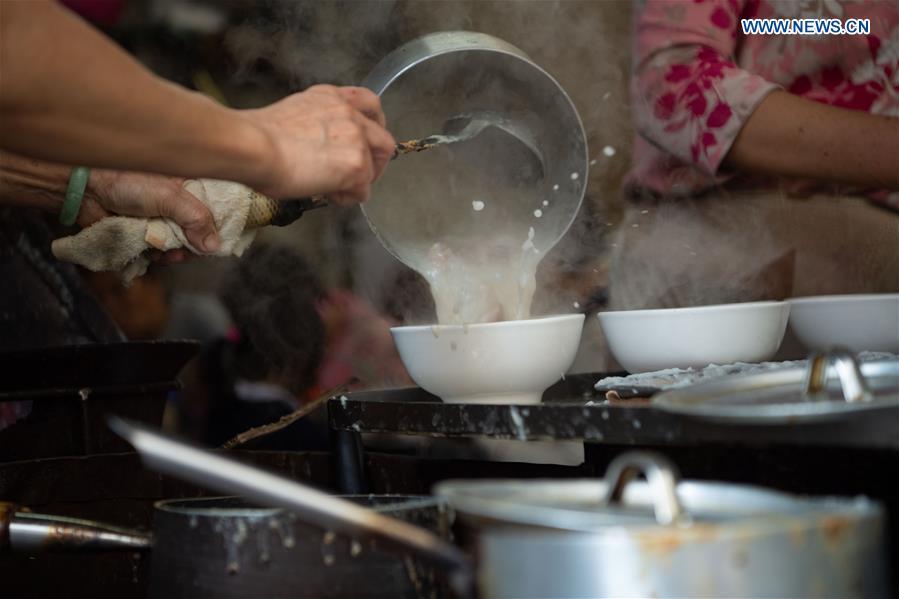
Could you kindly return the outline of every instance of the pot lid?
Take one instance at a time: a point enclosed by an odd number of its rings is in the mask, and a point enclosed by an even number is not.
[[[591,480],[447,481],[437,485],[433,493],[446,500],[458,514],[480,526],[512,525],[557,530],[593,532],[610,528],[645,529],[674,528],[688,532],[696,524],[747,525],[741,529],[755,534],[774,526],[783,526],[786,517],[794,527],[810,526],[816,516],[838,513],[861,515],[879,509],[866,499],[806,499],[753,486],[711,482],[680,481],[676,467],[665,457],[654,453],[637,451],[622,454],[609,465],[604,481]],[[646,482],[633,480],[640,475],[645,476]]]
[[[853,413],[874,410],[899,408],[899,358],[865,363],[860,366],[848,350],[835,350],[821,354],[812,354],[807,366],[720,378],[660,393],[652,398],[652,406],[662,410],[719,421],[746,424],[789,424],[830,419]]]

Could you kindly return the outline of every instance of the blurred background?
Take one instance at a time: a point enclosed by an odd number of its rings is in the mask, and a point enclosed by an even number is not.
[[[236,2],[192,0],[66,0],[65,4],[102,29],[157,74],[237,108],[257,107],[317,83],[358,84],[381,58],[404,42],[432,31],[465,29],[493,34],[521,48],[560,82],[575,102],[588,134],[591,162],[587,195],[575,226],[541,263],[534,314],[598,310],[605,302],[612,234],[621,216],[620,182],[627,167],[632,134],[627,93],[631,4],[628,0],[442,1],[422,0],[307,0]],[[198,259],[154,269],[126,289],[110,274],[85,274],[90,285],[129,339],[200,339],[205,349],[187,373],[185,391],[167,424],[215,443],[232,428],[223,423],[221,431],[209,431],[210,411],[222,410],[244,425],[270,420],[289,405],[308,401],[324,390],[355,377],[354,389],[410,385],[390,339],[389,326],[406,322],[434,322],[433,305],[424,280],[389,255],[375,239],[358,208],[312,211],[289,227],[268,229],[258,237],[253,251],[240,260]],[[596,319],[589,319],[574,371],[601,371],[605,366]],[[279,409],[238,414],[248,398]],[[239,397],[244,401],[230,404],[221,397]]]

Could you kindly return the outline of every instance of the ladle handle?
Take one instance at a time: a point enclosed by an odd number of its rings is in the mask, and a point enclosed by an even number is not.
[[[298,220],[306,211],[327,206],[329,201],[321,195],[307,198],[287,200],[276,200],[253,191],[245,228],[249,229],[272,225],[277,226],[286,226]]]
[[[430,149],[437,146],[455,142],[460,140],[453,136],[441,135],[433,135],[425,138],[405,141],[397,143],[392,159],[399,157],[399,156],[415,152],[419,152]]]
[[[471,586],[473,567],[469,557],[455,546],[426,530],[314,489],[308,486],[176,440],[144,426],[111,416],[109,426],[137,449],[147,467],[220,492],[239,495],[254,500],[264,506],[282,508],[297,514],[305,522],[352,536],[376,537],[452,569],[452,579],[467,589]]]

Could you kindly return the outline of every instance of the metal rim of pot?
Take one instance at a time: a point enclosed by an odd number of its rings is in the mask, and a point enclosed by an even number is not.
[[[154,502],[153,506],[155,510],[174,514],[192,516],[229,516],[266,517],[279,515],[289,511],[284,508],[249,505],[237,505],[230,507],[204,507],[202,503],[207,502],[211,504],[219,503],[225,500],[240,500],[239,496],[216,496],[197,498],[162,499]],[[366,495],[335,495],[334,497],[354,502],[366,499],[386,500],[383,504],[377,505],[367,508],[380,513],[402,510],[445,506],[445,502],[437,497],[418,495],[382,494],[370,494]]]

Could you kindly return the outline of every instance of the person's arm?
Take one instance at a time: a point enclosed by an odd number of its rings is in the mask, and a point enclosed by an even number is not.
[[[272,150],[267,136],[240,115],[197,93],[188,92],[153,75],[112,42],[53,1],[0,1],[0,72],[4,81],[0,95],[0,123],[3,147],[17,153],[58,162],[183,174],[200,170],[210,176],[226,176],[230,170],[240,178],[263,182],[269,166],[261,162]]]
[[[744,2],[713,0],[700,3],[647,0],[637,10],[635,17],[634,42],[634,68],[632,82],[632,109],[635,126],[640,136],[685,164],[694,167],[692,175],[697,185],[711,185],[724,179],[718,173],[719,166],[743,125],[761,101],[778,86],[737,66],[734,57],[736,39],[733,34],[738,25]]]
[[[183,188],[181,179],[149,174],[92,169],[78,217],[78,224],[83,228],[109,215],[120,215],[150,217],[159,216],[170,218],[179,224],[194,247],[210,252],[218,250],[219,242],[212,215],[203,203]],[[27,158],[0,151],[0,203],[36,208],[55,215],[60,212],[71,171],[70,167]]]
[[[378,98],[366,90],[322,88],[291,96],[272,106],[252,111],[233,110],[156,77],[114,44],[64,8],[52,2],[11,0],[0,2],[0,131],[0,147],[19,154],[62,163],[162,173],[193,178],[206,177],[238,181],[276,197],[334,194],[337,199],[361,200],[367,197],[369,184],[381,171],[393,150],[393,140],[384,129]]]
[[[635,66],[633,82],[633,113],[637,131],[651,143],[694,167],[706,186],[725,180],[730,173],[752,173],[857,184],[875,188],[899,189],[899,120],[828,106],[785,93],[778,86],[736,65],[734,55],[743,2],[714,0],[698,3],[673,3],[666,0],[647,0],[635,18]]]
[[[58,214],[60,212],[71,171],[70,167],[17,156],[8,152],[0,151],[0,204],[37,208],[46,212]]]
[[[741,171],[863,185],[867,187],[899,190],[899,119],[829,106],[778,91],[770,94],[762,101],[743,126],[725,159],[725,164]]]

